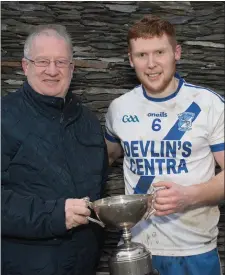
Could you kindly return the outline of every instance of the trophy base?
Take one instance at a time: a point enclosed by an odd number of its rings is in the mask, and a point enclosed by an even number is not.
[[[117,248],[109,260],[109,267],[110,275],[152,275],[153,273],[151,259],[151,255],[149,251],[145,248],[145,246],[139,243],[131,242],[122,245]]]

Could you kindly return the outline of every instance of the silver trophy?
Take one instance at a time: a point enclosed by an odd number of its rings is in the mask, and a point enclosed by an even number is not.
[[[130,229],[135,225],[143,218],[149,218],[153,214],[154,210],[151,206],[151,204],[154,194],[142,194],[140,195],[122,195],[109,197],[92,202],[88,202],[90,207],[94,210],[99,221],[90,218],[90,220],[96,222],[102,226],[106,225],[109,228],[116,228],[124,231],[123,232],[122,236],[124,243],[115,250],[109,260],[109,270],[111,275],[148,275],[159,274],[155,269],[153,272],[151,261],[151,254],[144,245],[131,241],[132,236]]]

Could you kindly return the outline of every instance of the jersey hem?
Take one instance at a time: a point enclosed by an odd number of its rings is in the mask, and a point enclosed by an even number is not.
[[[219,143],[221,144],[210,145],[211,151],[213,152],[224,151],[225,149],[225,143]]]
[[[108,141],[116,143],[120,143],[120,140],[112,136],[106,132],[105,133],[105,137]]]
[[[210,251],[216,248],[217,247],[217,243],[212,243],[212,244],[202,247],[198,248],[188,249],[179,249],[179,251],[168,250],[162,249],[164,250],[156,250],[154,249],[150,250],[152,255],[157,256],[191,256],[205,253]]]

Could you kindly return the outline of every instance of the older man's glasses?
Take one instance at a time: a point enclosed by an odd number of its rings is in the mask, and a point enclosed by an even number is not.
[[[63,60],[57,60],[51,61],[48,59],[40,59],[32,60],[26,57],[24,58],[26,59],[32,63],[37,67],[48,67],[52,61],[53,62],[54,62],[56,67],[61,68],[66,68],[70,66],[68,65],[74,64],[71,61],[62,59]]]

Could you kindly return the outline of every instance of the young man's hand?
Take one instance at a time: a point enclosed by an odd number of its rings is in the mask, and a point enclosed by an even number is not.
[[[154,214],[157,216],[162,216],[167,215],[178,212],[182,212],[187,209],[190,205],[190,199],[191,199],[188,194],[188,187],[177,184],[173,182],[170,182],[163,181],[152,184],[156,188],[160,188],[160,189],[156,191],[155,197],[154,199],[153,206],[156,211]],[[163,189],[160,187],[164,187]]]

